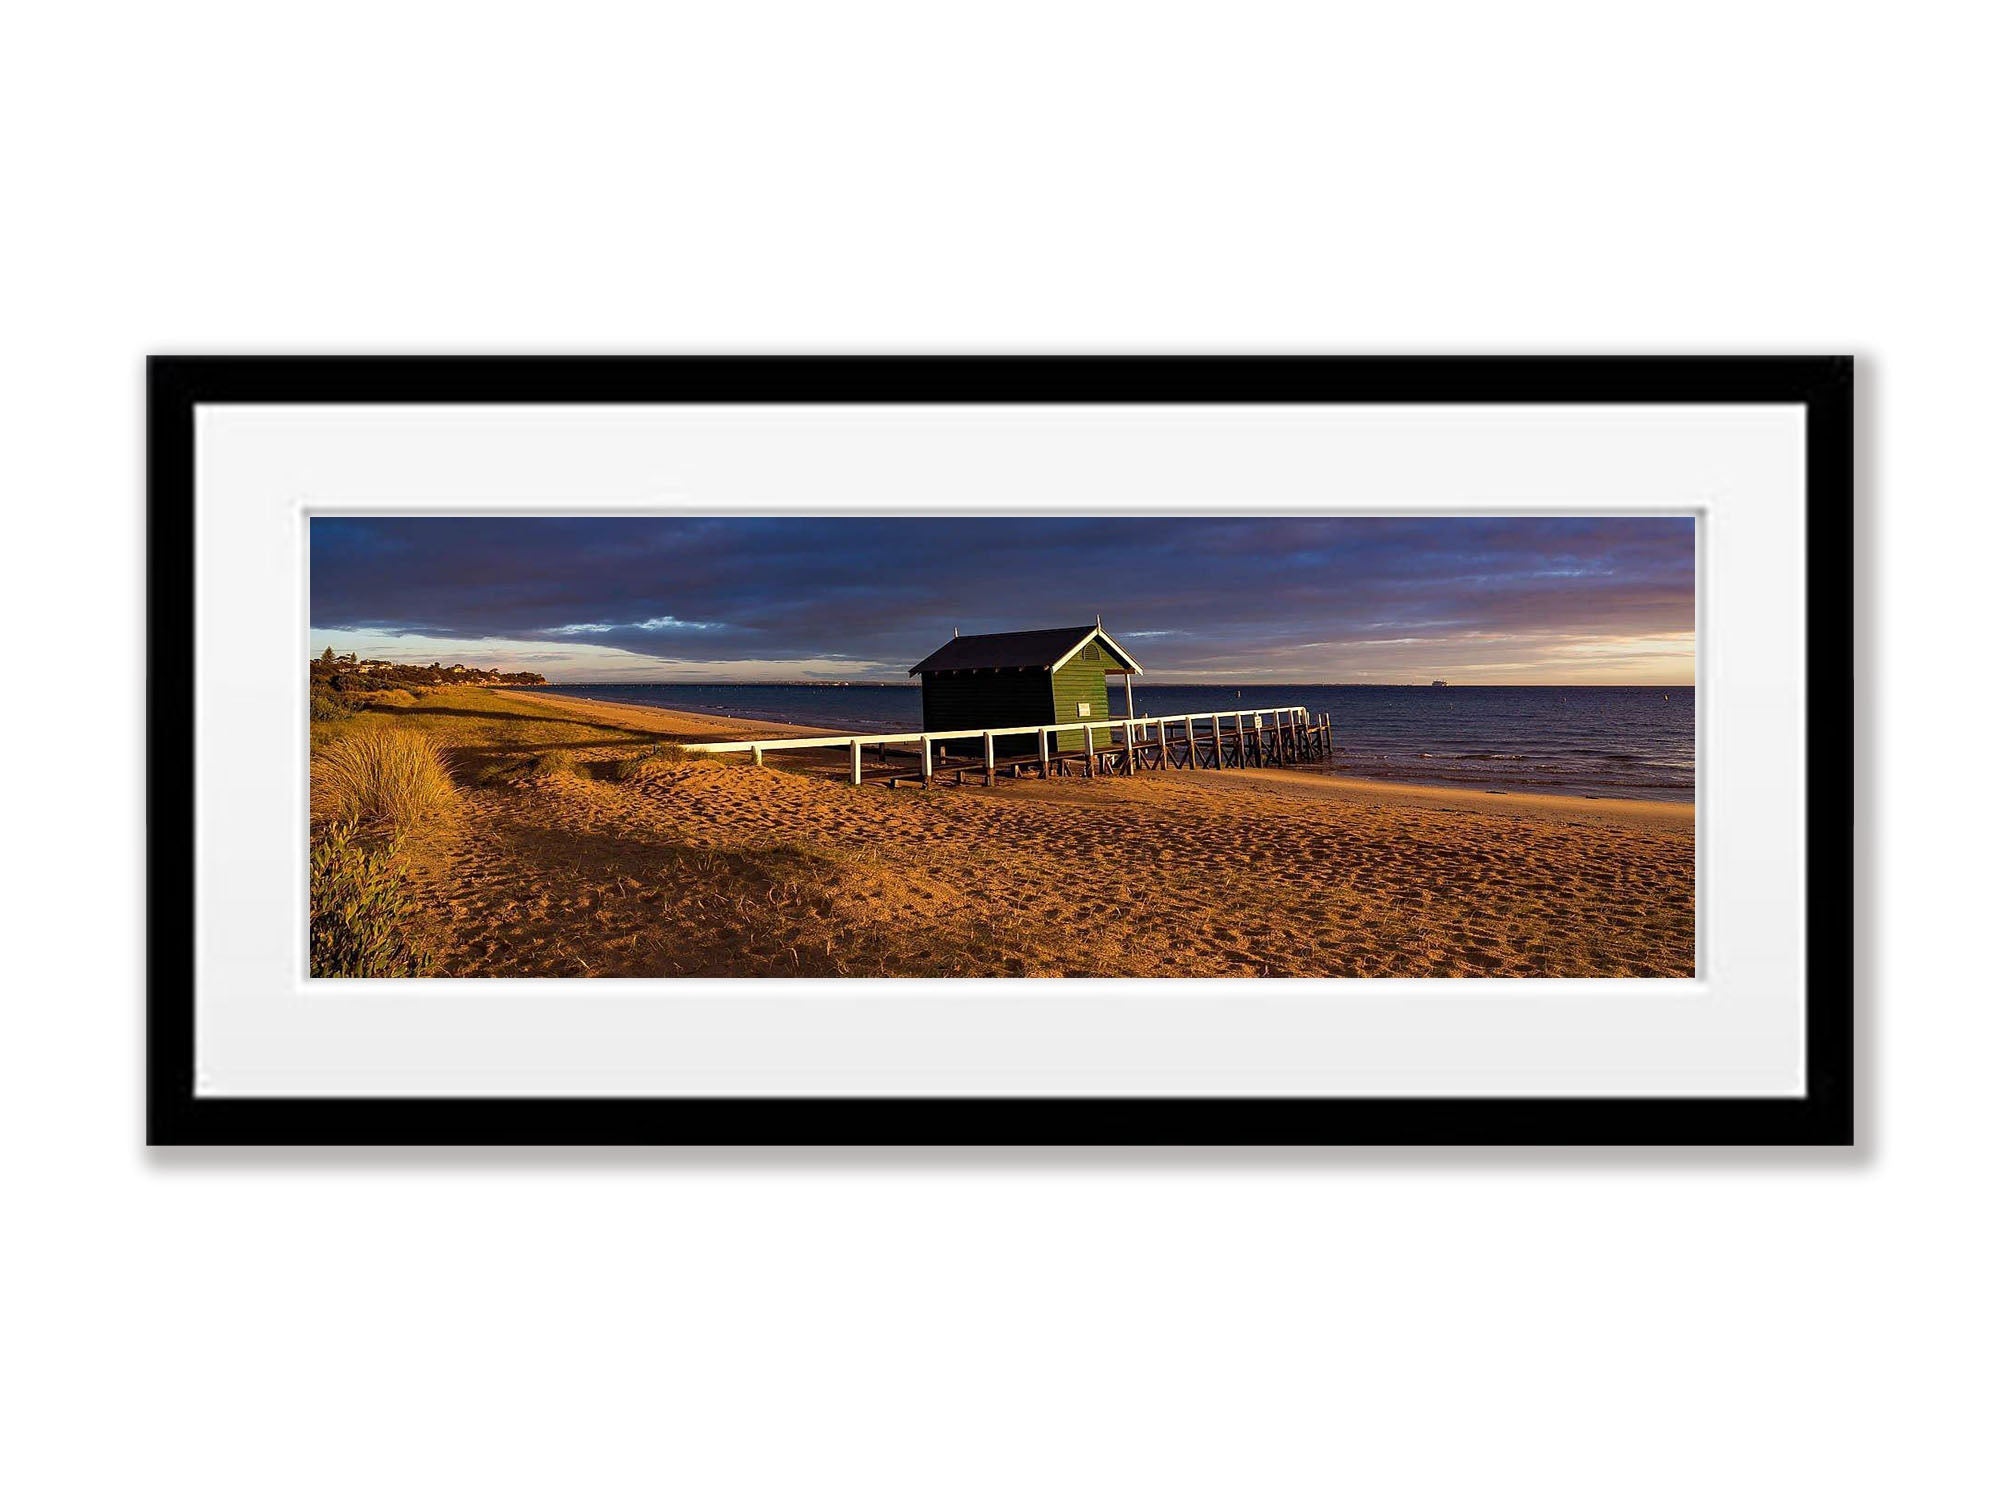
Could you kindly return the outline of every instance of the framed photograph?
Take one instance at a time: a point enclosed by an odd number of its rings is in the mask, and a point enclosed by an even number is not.
[[[1852,366],[1845,358],[159,358],[150,362],[150,1140],[196,1143],[1067,1144],[1844,1144],[1852,1143]]]

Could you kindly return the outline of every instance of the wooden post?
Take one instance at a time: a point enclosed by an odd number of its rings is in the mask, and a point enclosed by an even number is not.
[[[1094,777],[1096,768],[1095,763],[1094,734],[1092,725],[1085,723],[1084,728],[1086,743],[1086,751],[1085,772],[1086,776]]]
[[[1048,728],[1044,727],[1037,730],[1041,773],[1043,780],[1048,779],[1050,773],[1049,736]]]
[[[758,767],[762,767],[763,763],[763,749],[761,745],[752,745],[753,764]]]
[[[1194,721],[1192,716],[1186,716],[1183,720],[1187,744],[1188,769],[1195,769],[1195,735],[1193,725]]]
[[[857,738],[851,742],[851,783],[856,786],[862,785],[862,742]]]
[[[1127,700],[1127,714],[1128,722],[1135,716],[1133,682],[1133,674],[1128,671],[1125,675],[1125,685]]]
[[[992,787],[995,783],[995,761],[994,738],[990,730],[983,733],[985,785]]]
[[[1133,720],[1128,716],[1125,725],[1126,770],[1128,775],[1135,775],[1137,768],[1137,754],[1136,727]],[[1129,692],[1130,677],[1128,673],[1127,682]]]
[[[933,763],[932,742],[930,737],[926,735],[921,740],[921,746],[922,778],[924,786],[929,787],[932,781],[933,771]]]

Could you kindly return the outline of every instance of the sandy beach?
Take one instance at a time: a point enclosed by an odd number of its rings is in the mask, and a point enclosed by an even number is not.
[[[810,771],[644,752],[691,741],[814,732],[810,726],[774,725],[523,691],[461,688],[375,704],[314,736],[316,743],[389,724],[421,731],[440,747],[456,788],[451,811],[405,841],[403,857],[438,973],[448,975],[601,976],[1690,976],[1694,965],[1694,817],[1692,805],[1380,784],[1297,770],[1174,771],[1092,779],[1004,780],[994,788],[852,786]]]

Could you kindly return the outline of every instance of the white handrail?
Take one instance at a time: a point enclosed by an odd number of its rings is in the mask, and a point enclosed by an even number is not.
[[[760,750],[829,748],[859,744],[870,745],[979,738],[983,735],[1010,736],[1096,728],[1142,727],[1159,724],[1306,713],[1302,707],[1286,707],[1094,720],[1061,721],[1036,725],[925,731],[903,731],[815,737],[786,737],[739,741],[688,743],[680,747],[685,751],[716,754]]]

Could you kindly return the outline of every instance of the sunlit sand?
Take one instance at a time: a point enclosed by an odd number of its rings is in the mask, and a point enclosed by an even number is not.
[[[1094,779],[1004,780],[994,788],[850,786],[810,769],[644,754],[652,745],[812,730],[525,692],[462,687],[377,705],[314,733],[319,742],[383,721],[421,731],[440,746],[456,787],[456,810],[407,838],[401,854],[437,974],[464,976],[1691,976],[1694,965],[1694,811],[1691,805],[1429,788],[1282,770],[1176,771]]]

